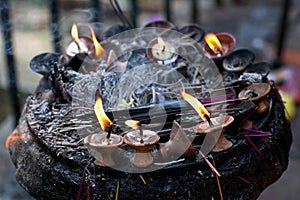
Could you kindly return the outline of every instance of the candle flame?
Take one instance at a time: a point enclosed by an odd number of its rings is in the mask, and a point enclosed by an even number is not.
[[[74,22],[71,28],[71,35],[74,40],[78,45],[78,46],[80,50],[83,46],[83,43],[82,42],[79,38],[78,29],[76,24]]]
[[[205,35],[205,40],[207,44],[214,53],[218,53],[222,52],[222,46],[219,40],[215,34],[213,33],[209,33]]]
[[[96,102],[94,106],[94,110],[100,125],[102,130],[105,131],[113,124],[112,122],[107,116],[103,108],[102,101],[102,99],[101,98],[97,98]]]
[[[196,98],[189,94],[184,92],[185,91],[180,90],[180,92],[182,96],[193,108],[199,115],[202,119],[203,121],[207,121],[207,118],[204,116],[207,115],[210,119],[210,114],[201,102],[196,99]]]
[[[96,35],[95,37],[95,33],[92,26],[89,25],[89,28],[91,32],[93,42],[95,49],[95,57],[98,58],[102,56],[105,52],[104,48],[101,45],[97,40]]]
[[[137,129],[140,125],[140,121],[134,120],[126,120],[125,123],[126,125],[134,129]]]
[[[163,48],[165,45],[165,44],[164,40],[160,37],[158,37],[157,40],[157,42],[160,48],[161,46],[162,50]]]

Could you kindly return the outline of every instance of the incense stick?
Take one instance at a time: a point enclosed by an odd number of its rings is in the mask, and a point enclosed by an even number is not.
[[[139,176],[144,184],[145,186],[147,184],[145,180],[142,175],[139,175]]]
[[[220,177],[221,175],[220,174],[216,169],[205,156],[199,149],[199,153],[201,157],[202,157],[212,170],[212,171],[216,173],[216,175]]]
[[[240,121],[240,125],[241,125],[246,121],[247,121],[249,117],[250,117],[255,113],[258,108],[258,106],[256,106],[254,110],[248,115],[244,118],[244,121],[243,119],[241,123]]]
[[[218,187],[220,195],[220,199],[223,200],[222,188],[221,187],[220,181],[218,176],[216,176]],[[214,158],[213,160],[213,166],[216,167],[215,164]]]
[[[263,154],[260,152],[260,151],[248,136],[247,138],[248,142],[252,145],[255,150],[261,155]]]
[[[273,135],[271,133],[257,130],[247,129],[243,129],[248,132],[259,133],[264,134]]]
[[[116,200],[118,200],[119,192],[120,182],[118,181],[116,190],[115,199]]]

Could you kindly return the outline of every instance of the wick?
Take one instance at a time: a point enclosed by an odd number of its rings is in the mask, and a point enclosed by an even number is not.
[[[214,126],[210,118],[207,114],[204,114],[204,116],[208,122],[210,127],[213,127]]]
[[[166,48],[165,44],[164,46],[163,44],[162,52],[164,52]]]
[[[79,42],[78,43],[75,39],[74,41],[77,47],[79,52],[81,52],[81,48]]]
[[[108,133],[107,136],[107,140],[109,144],[110,141],[110,137],[114,127],[114,124],[113,123],[109,123],[111,124],[109,125],[107,133]]]
[[[139,129],[140,139],[140,143],[144,143],[143,138],[143,129],[141,125],[139,125]]]
[[[217,56],[221,57],[219,56],[222,56],[223,53],[222,50],[220,50],[217,46],[214,50],[214,52]]]

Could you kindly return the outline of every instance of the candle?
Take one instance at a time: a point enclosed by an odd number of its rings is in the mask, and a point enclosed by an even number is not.
[[[210,124],[208,125],[212,125],[211,123],[210,116],[211,116],[210,114],[201,102],[196,99],[196,98],[189,94],[184,92],[183,90],[180,90],[180,93],[184,99],[188,102],[199,115],[203,121],[206,121]]]
[[[96,102],[94,106],[94,110],[97,118],[101,127],[101,128],[103,131],[107,131],[107,138],[109,144],[109,142],[110,136],[113,129],[114,124],[112,122],[105,113],[102,104],[102,100],[101,98],[97,98]]]
[[[235,37],[228,33],[219,33],[215,34],[211,33],[208,33],[204,38],[206,42],[204,48],[205,53],[209,58],[213,58],[213,59],[217,58],[221,58],[231,53],[235,47],[236,46],[236,42]]]
[[[65,50],[67,55],[71,57],[78,53],[86,53],[90,54],[93,50],[94,49],[93,42],[90,38],[83,36],[79,36],[77,25],[74,23],[71,28],[71,33],[72,39],[67,45],[66,50]]]
[[[97,40],[96,36],[92,27],[92,26],[89,25],[89,28],[91,32],[93,42],[95,51],[94,54],[94,58],[100,58],[104,53],[105,55],[105,51],[104,49],[101,45]]]
[[[141,143],[145,142],[143,140],[144,135],[143,137],[143,130],[142,126],[140,122],[135,120],[126,120],[125,123],[127,126],[132,127],[132,128],[137,130],[138,128],[139,130],[140,143]]]
[[[68,43],[65,51],[68,56],[72,57],[77,54],[80,53],[86,53],[95,59],[100,58],[104,53],[105,55],[105,51],[99,42],[97,40],[93,29],[89,24],[89,30],[90,28],[92,38],[91,38],[84,36],[79,36],[78,29],[76,25],[77,24],[73,24],[71,28],[71,32],[72,40]]]
[[[102,99],[98,97],[94,106],[94,110],[97,118],[99,122],[100,126],[103,131],[100,135],[99,133],[87,136],[84,140],[84,144],[89,147],[93,153],[94,151],[93,155],[96,159],[95,164],[102,166],[113,166],[115,163],[112,157],[112,153],[120,146],[122,145],[123,141],[123,137],[116,134],[112,134],[113,128],[114,128],[114,124],[112,122],[107,116],[104,111],[102,104]]]
[[[194,131],[198,134],[209,134],[209,137],[212,137],[213,141],[215,141],[215,145],[213,147],[212,151],[215,152],[219,152],[225,150],[229,148],[233,145],[231,141],[227,140],[224,135],[224,128],[226,127],[233,122],[234,118],[232,116],[226,115],[224,117],[220,115],[220,116],[212,118],[210,114],[203,105],[203,104],[194,97],[192,95],[188,94],[181,90],[181,94],[184,99],[188,102],[199,115],[202,119],[204,121],[199,123],[194,127]]]
[[[164,38],[159,37],[153,40],[149,43],[149,47],[146,52],[149,59],[156,63],[163,64],[169,64],[175,61],[177,61],[176,60],[178,56],[176,53],[175,47],[162,39]]]

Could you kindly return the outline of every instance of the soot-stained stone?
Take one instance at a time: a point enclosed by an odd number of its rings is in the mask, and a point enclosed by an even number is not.
[[[91,174],[83,172],[89,160],[80,160],[88,155],[86,149],[76,150],[86,156],[75,156],[71,159],[64,154],[60,155],[53,153],[55,147],[45,145],[39,136],[37,130],[30,130],[25,120],[27,114],[25,110],[20,120],[19,129],[14,133],[17,137],[9,143],[9,151],[13,162],[17,169],[16,174],[17,180],[24,189],[37,199],[76,199],[79,193],[81,198],[102,199],[115,199],[116,190],[119,182],[118,199],[212,199],[220,199],[219,191],[216,176],[201,157],[197,156],[196,160],[190,161],[185,161],[169,165],[156,171],[141,174],[146,182],[145,185],[139,175],[117,171],[111,168],[95,166],[91,164],[87,168]],[[283,104],[275,89],[271,89],[268,101],[273,100],[268,113],[251,119],[257,125],[259,129],[271,133],[271,137],[265,137],[265,142],[261,137],[250,138],[260,152],[259,154],[246,139],[241,132],[229,135],[228,138],[233,141],[233,146],[227,150],[217,153],[210,153],[208,159],[213,162],[221,175],[219,179],[224,199],[256,199],[266,187],[276,181],[287,167],[289,151],[292,140],[290,125],[285,116]],[[234,126],[228,131],[237,131]],[[31,107],[26,104],[25,109]],[[88,181],[90,186],[88,190]]]

